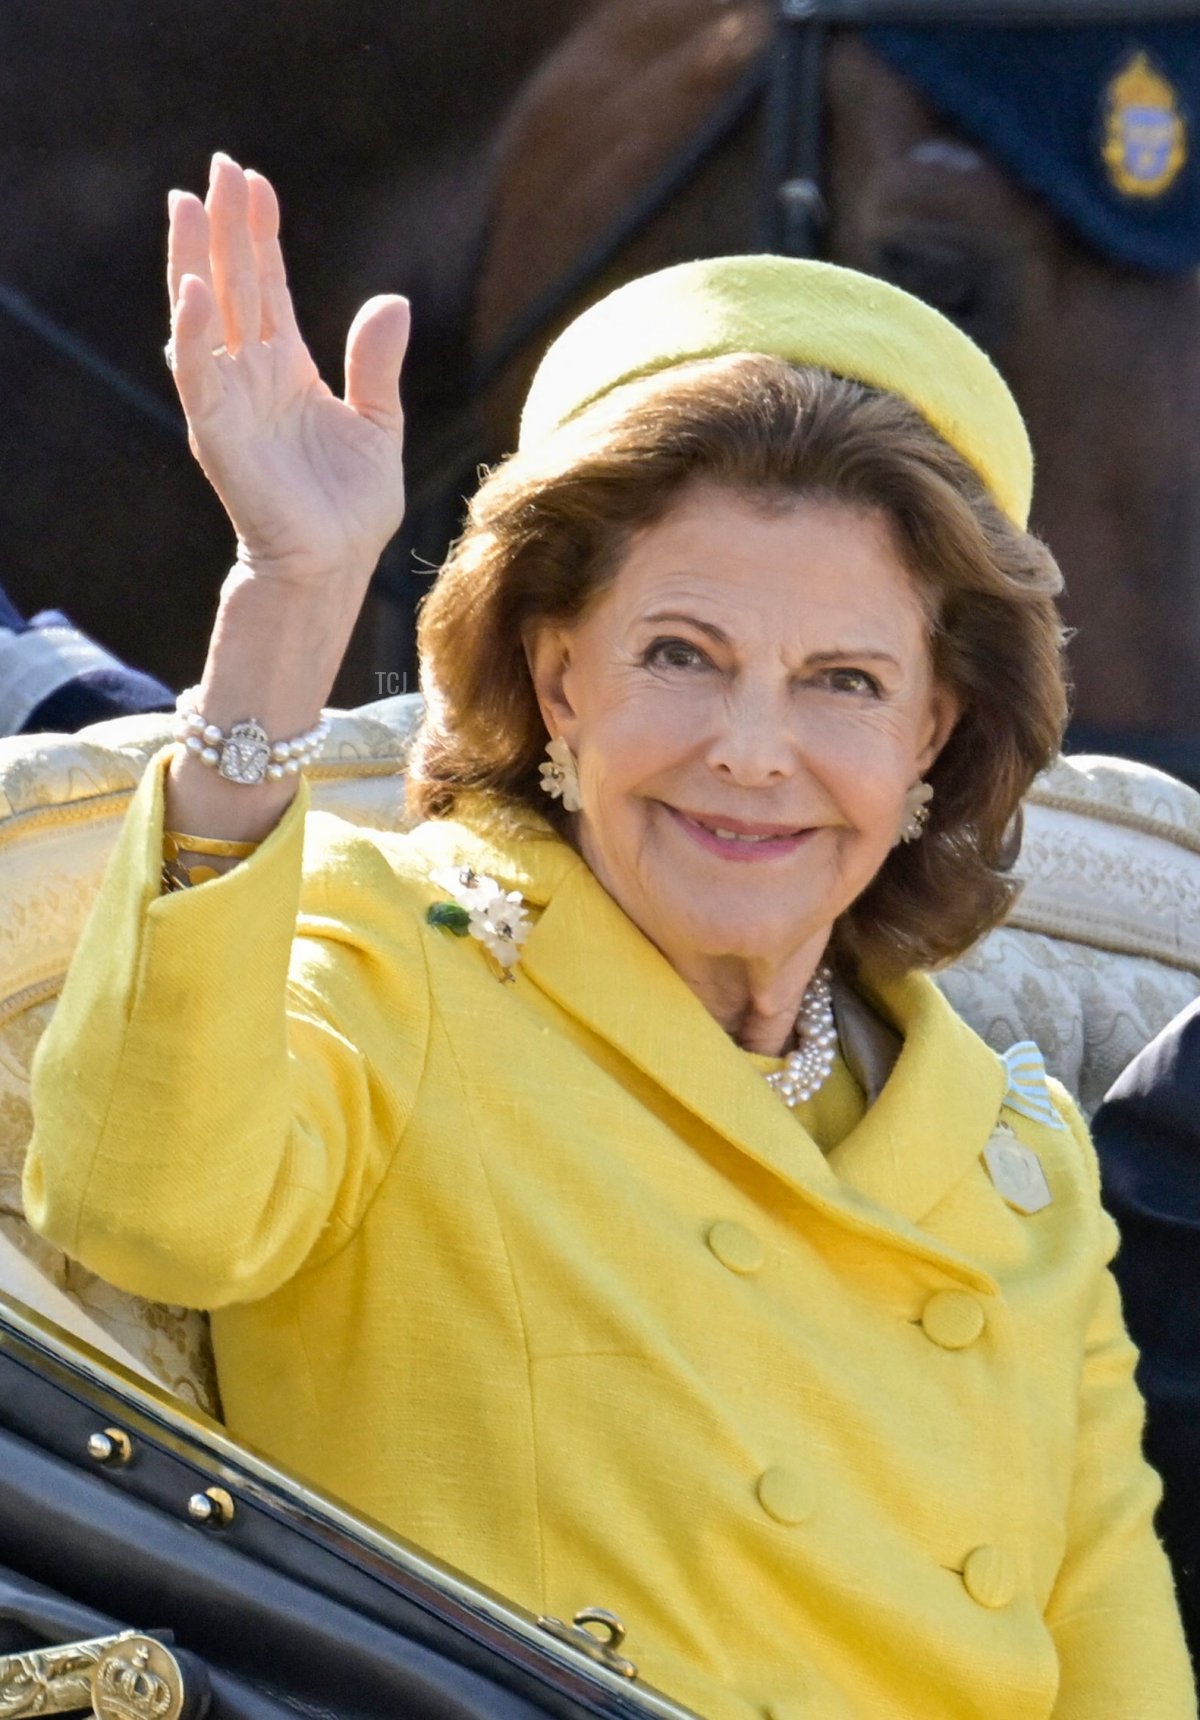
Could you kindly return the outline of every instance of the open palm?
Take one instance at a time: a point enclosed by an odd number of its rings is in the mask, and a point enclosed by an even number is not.
[[[365,581],[403,515],[402,420],[398,377],[408,337],[408,306],[392,295],[372,299],[358,312],[347,338],[345,396],[340,401],[322,381],[297,327],[280,249],[278,201],[268,180],[216,155],[206,203],[187,193],[171,193],[168,255],[172,365],[194,452],[238,532],[239,559],[258,575],[303,581],[341,575]]]

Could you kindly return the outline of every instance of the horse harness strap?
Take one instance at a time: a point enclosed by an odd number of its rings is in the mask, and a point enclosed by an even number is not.
[[[828,210],[822,189],[823,65],[827,25],[819,0],[781,0],[771,61],[766,108],[763,160],[765,195],[763,202],[763,250],[780,255],[798,258],[816,258],[823,252]]]
[[[837,7],[840,0],[778,0],[774,41],[768,51],[676,153],[633,204],[623,212],[565,275],[555,282],[507,329],[474,367],[472,393],[485,389],[525,346],[552,327],[571,304],[629,243],[688,186],[698,171],[744,119],[766,90],[765,185],[760,249],[797,257],[819,255],[825,223],[821,181],[823,52],[828,10]],[[864,15],[888,6],[888,0],[859,0]]]

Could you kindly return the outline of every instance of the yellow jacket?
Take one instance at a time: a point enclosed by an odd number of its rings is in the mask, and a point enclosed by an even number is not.
[[[1186,1720],[1195,1709],[1168,1570],[1150,1525],[1159,1485],[1140,1457],[1141,1408],[1108,1260],[1114,1245],[1084,1127],[1060,1094],[1066,1130],[1002,1114],[1046,1168],[1053,1204],[1024,1217],[1002,1200],[979,1156],[1001,1117],[1008,1074],[922,976],[881,990],[874,1000],[905,1034],[903,1053],[880,1098],[828,1159],[568,846],[446,822],[394,837],[311,817],[302,884],[303,804],[228,878],[160,899],[161,766],[141,788],[35,1069],[36,1129],[26,1177],[30,1217],[59,1245],[133,1292],[212,1309],[224,1404],[234,1432],[529,1608],[566,1617],[587,1604],[618,1611],[645,1678],[717,1720]],[[465,862],[521,892],[538,917],[512,984],[502,984],[482,945],[427,924],[432,869]]]

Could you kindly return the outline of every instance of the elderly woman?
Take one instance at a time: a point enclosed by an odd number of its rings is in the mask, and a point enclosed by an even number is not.
[[[1159,1486],[1140,1456],[1141,1408],[1108,1261],[1114,1245],[1085,1128],[1028,1045],[998,1058],[957,1019],[926,974],[998,921],[1013,893],[1001,867],[1022,793],[1056,745],[1064,709],[1053,561],[1025,529],[1031,464],[1016,406],[987,360],[937,313],[845,270],[759,257],[691,264],[633,284],[589,312],[552,347],[532,388],[517,454],[486,479],[421,617],[426,716],[409,783],[418,827],[398,836],[306,817],[301,770],[376,557],[398,520],[404,303],[372,300],[350,332],[344,402],[321,385],[292,319],[269,184],[218,157],[208,199],[172,197],[173,365],[195,447],[239,534],[202,684],[136,799],[39,1062],[27,1195],[33,1222],[96,1271],[147,1296],[209,1308],[231,1429],[531,1610],[562,1615],[599,1603],[621,1614],[644,1677],[709,1717],[1182,1720],[1195,1712],[1168,1569],[1151,1527]]]

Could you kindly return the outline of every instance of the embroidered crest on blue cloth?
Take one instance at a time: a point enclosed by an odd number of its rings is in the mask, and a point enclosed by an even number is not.
[[[1184,271],[1200,263],[1200,38],[1200,16],[1166,20],[1142,19],[1136,0],[1129,0],[1126,22],[1054,27],[940,23],[865,27],[863,34],[870,45],[923,95],[936,115],[1048,204],[1082,239],[1115,261],[1155,272]]]
[[[1002,1102],[1003,1106],[1047,1127],[1062,1130],[1066,1127],[1049,1092],[1043,1056],[1035,1042],[1027,1040],[1015,1044],[1001,1055],[1008,1074],[1009,1083]]]
[[[1187,160],[1187,126],[1176,89],[1142,50],[1133,53],[1107,86],[1107,108],[1102,153],[1111,181],[1120,192],[1130,197],[1159,198],[1169,190]]]

